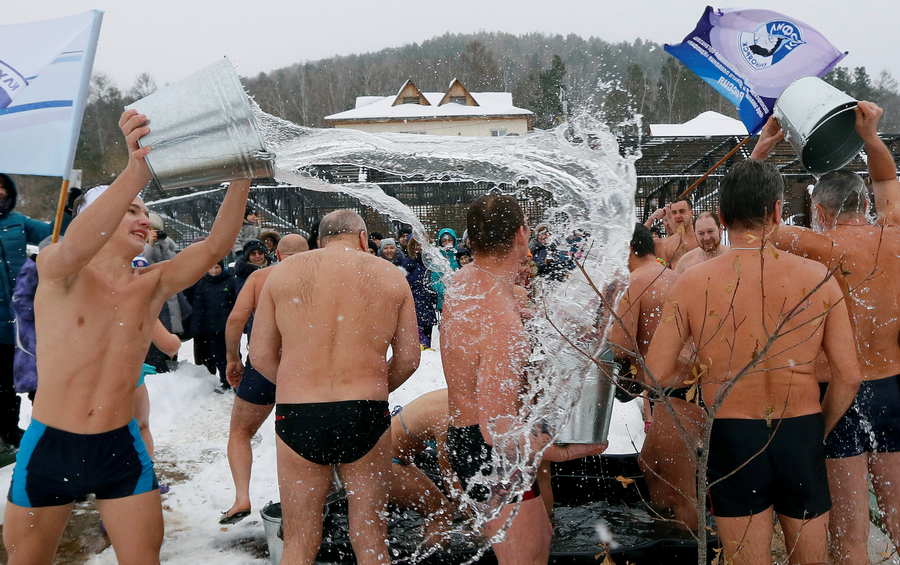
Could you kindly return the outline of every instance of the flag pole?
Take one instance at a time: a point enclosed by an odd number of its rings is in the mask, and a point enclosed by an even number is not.
[[[62,224],[65,205],[67,200],[67,196],[69,184],[69,179],[63,179],[61,186],[59,199],[56,213],[52,238],[52,243],[58,242]]]
[[[681,194],[679,195],[679,199],[683,199],[687,196],[703,181],[713,172],[726,161],[730,158],[744,145],[752,138],[752,136],[748,136],[730,151],[710,169]]]

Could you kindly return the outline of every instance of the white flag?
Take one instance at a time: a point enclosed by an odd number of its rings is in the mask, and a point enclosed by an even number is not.
[[[11,174],[24,174],[67,177],[72,168],[90,83],[90,78],[103,12],[94,10],[68,17],[16,25],[0,26],[0,172]]]

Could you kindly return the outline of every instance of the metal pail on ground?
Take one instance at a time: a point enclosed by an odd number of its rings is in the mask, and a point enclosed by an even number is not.
[[[858,101],[816,77],[809,76],[795,80],[780,95],[774,107],[774,115],[786,133],[788,140],[800,158],[802,165],[813,174],[822,174],[839,169],[851,161],[865,145],[855,128],[855,111]]]
[[[277,503],[269,502],[260,512],[262,518],[268,546],[270,558],[272,565],[279,565],[282,557],[283,549],[283,540],[279,535],[282,523],[282,513],[281,502]]]
[[[274,155],[266,151],[250,102],[230,61],[223,59],[126,107],[135,109],[149,118],[150,133],[139,140],[141,146],[149,145],[153,148],[147,159],[155,180],[163,190],[249,178],[273,177]]]
[[[607,347],[600,356],[600,365],[603,371],[595,365],[591,366],[584,380],[582,389],[578,400],[572,409],[570,418],[555,441],[561,444],[599,444],[605,442],[608,436],[613,407],[615,387],[613,380],[618,367],[614,362],[614,354]]]

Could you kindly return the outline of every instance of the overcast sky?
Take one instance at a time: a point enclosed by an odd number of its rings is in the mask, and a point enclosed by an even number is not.
[[[295,63],[332,56],[367,52],[422,41],[449,32],[503,31],[517,35],[532,32],[594,36],[613,42],[641,38],[663,43],[679,43],[695,26],[708,2],[699,0],[513,0],[452,0],[444,2],[417,2],[390,0],[328,0],[324,2],[293,0],[154,0],[139,2],[128,0],[32,0],[21,2],[4,1],[1,24],[13,24],[65,16],[94,9],[105,11],[94,70],[108,74],[123,90],[130,87],[139,73],[148,72],[160,86],[180,79],[226,55],[231,58],[241,76],[251,76]],[[900,80],[900,58],[897,40],[900,4],[897,0],[760,0],[743,4],[779,11],[815,27],[841,50],[850,52],[841,64],[852,67],[866,66],[873,78],[884,68]]]

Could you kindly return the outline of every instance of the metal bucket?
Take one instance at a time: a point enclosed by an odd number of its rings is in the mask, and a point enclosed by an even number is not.
[[[126,107],[148,116],[151,132],[138,141],[141,146],[150,145],[153,149],[146,158],[155,180],[162,189],[170,189],[249,178],[273,177],[274,155],[266,151],[250,102],[230,61],[223,59]]]
[[[280,502],[276,503],[270,501],[260,512],[262,518],[268,546],[271,565],[280,565],[284,547],[283,536],[283,522],[282,507]],[[324,516],[328,515],[330,504],[346,498],[346,492],[339,474],[337,466],[333,466],[332,483],[329,493],[326,497],[325,503]]]
[[[281,502],[277,503],[269,502],[260,512],[262,518],[267,541],[270,559],[272,565],[279,565],[283,554],[283,535],[279,535],[282,531],[282,513]]]
[[[613,407],[615,387],[613,380],[618,368],[614,361],[614,355],[608,347],[600,356],[601,369],[594,364],[586,375],[579,398],[572,410],[568,421],[555,442],[562,444],[600,444],[605,442],[608,436]]]
[[[855,111],[858,101],[816,77],[810,76],[795,80],[780,95],[774,107],[774,115],[785,132],[788,140],[800,158],[802,165],[813,174],[822,174],[839,169],[851,161],[865,145],[855,128]]]

